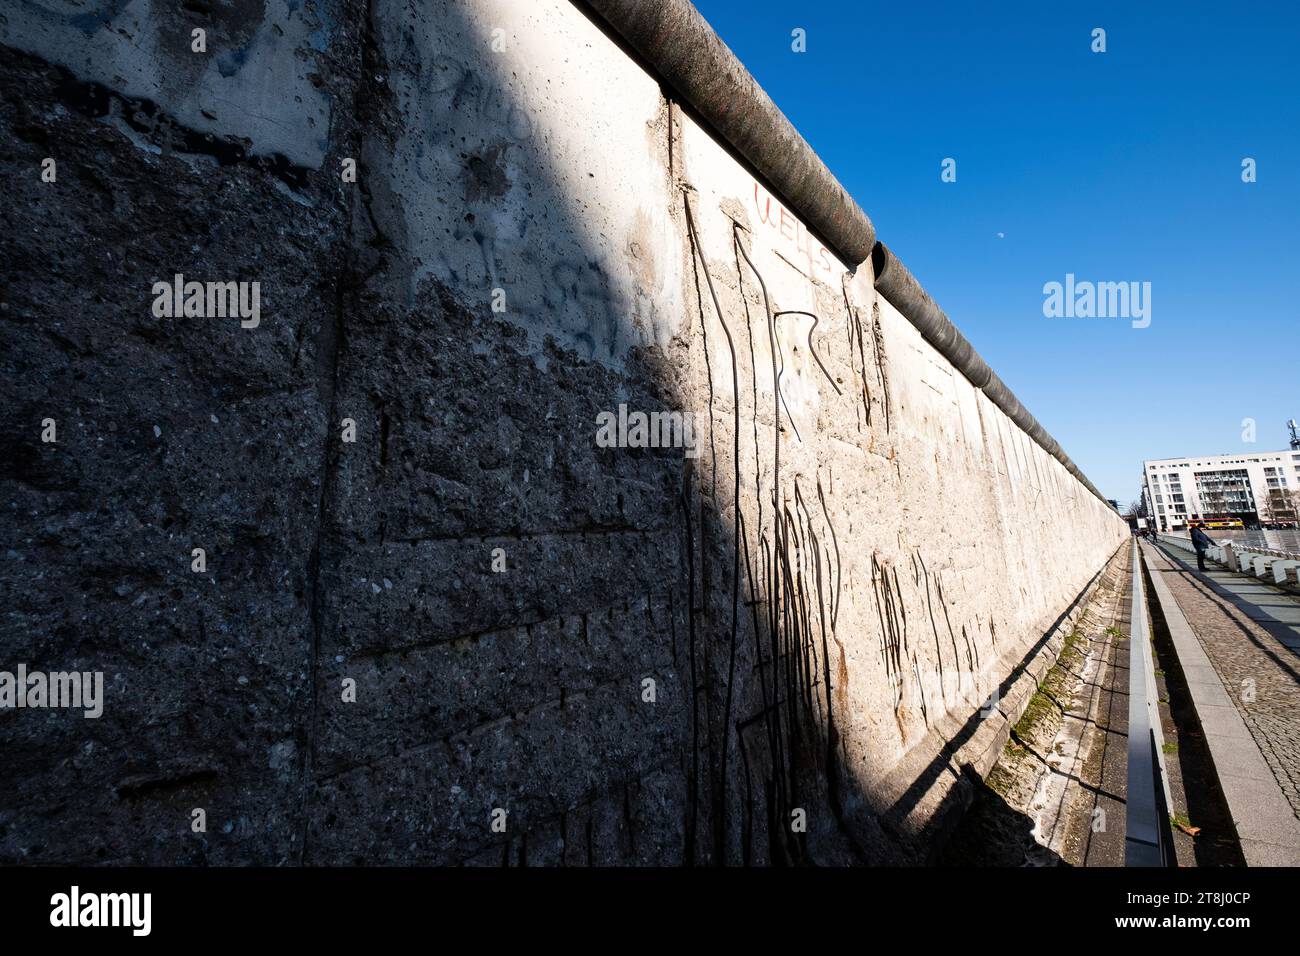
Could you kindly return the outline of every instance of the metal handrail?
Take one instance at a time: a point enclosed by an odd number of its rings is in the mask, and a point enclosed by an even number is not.
[[[1300,560],[1300,552],[1264,547],[1255,546],[1248,543],[1228,539],[1214,543],[1221,548],[1229,544],[1238,554],[1245,553],[1274,557],[1290,560]],[[1158,538],[1175,544],[1188,550],[1194,550],[1189,538],[1177,534],[1161,533]]]
[[[1252,554],[1269,556],[1292,560],[1300,560],[1300,552],[1287,551],[1278,549],[1257,547],[1230,541],[1219,545],[1221,547],[1225,544],[1231,544],[1234,549],[1239,552],[1248,552]]]

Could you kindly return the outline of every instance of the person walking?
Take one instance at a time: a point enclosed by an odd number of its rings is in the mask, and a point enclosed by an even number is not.
[[[1202,523],[1194,523],[1191,533],[1191,539],[1196,553],[1199,572],[1205,572],[1205,553],[1208,548],[1217,546],[1204,530]]]

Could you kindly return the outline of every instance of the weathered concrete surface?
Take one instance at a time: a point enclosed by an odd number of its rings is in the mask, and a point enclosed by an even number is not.
[[[187,129],[218,138],[231,137],[255,155],[280,157],[298,166],[319,168],[328,148],[331,95],[324,77],[331,66],[326,52],[335,40],[340,4],[332,0],[233,0],[222,2],[159,3],[152,0],[18,0],[3,24],[2,42],[69,69],[79,80],[107,85],[126,98],[150,101]]]
[[[851,271],[569,2],[339,3],[264,15],[277,39],[226,80],[274,91],[285,48],[329,109],[303,134],[293,90],[200,124],[206,87],[141,96],[136,79],[85,53],[118,41],[36,22],[26,6],[6,24],[0,127],[10,199],[0,211],[0,257],[13,264],[0,306],[5,388],[3,665],[105,670],[109,695],[98,722],[60,711],[0,713],[0,747],[17,755],[0,785],[0,859],[47,862],[490,863],[871,862],[926,860],[1060,647],[1059,625],[1124,537],[1126,526],[949,366],[872,288],[869,263]],[[178,272],[201,279],[261,281],[262,323],[253,330],[232,319],[154,319],[150,285]],[[701,412],[703,451],[598,447],[596,416],[619,408]],[[310,16],[329,30],[304,46],[289,26]],[[162,12],[125,28],[174,37]],[[147,45],[130,56],[160,71],[162,53]],[[207,573],[190,571],[191,548],[207,549]],[[359,159],[357,183],[339,178],[343,158]],[[58,159],[57,183],[40,181],[45,156]],[[44,418],[58,421],[59,442],[40,442]],[[207,809],[208,832],[191,832],[193,808]]]
[[[7,272],[0,309],[4,370],[3,547],[0,551],[4,665],[104,671],[108,702],[99,721],[62,711],[5,711],[0,726],[6,768],[0,787],[0,857],[7,861],[276,862],[292,857],[299,838],[304,730],[312,702],[313,559],[317,546],[337,324],[354,255],[348,248],[348,199],[332,179],[282,175],[289,165],[253,159],[242,143],[210,141],[159,104],[131,99],[34,56],[5,50],[0,112],[5,184],[0,250]],[[261,280],[264,320],[256,331],[241,329],[238,319],[170,320],[153,316],[151,284],[178,271],[200,279]],[[350,101],[358,39],[344,30],[335,40],[323,89]],[[55,5],[27,4],[8,12],[4,42],[15,43]],[[106,28],[54,32],[73,63],[84,42],[115,45]],[[188,819],[193,807],[207,808],[208,833],[192,834]],[[42,444],[35,429],[47,417],[57,422],[57,444]],[[57,161],[55,184],[33,174],[46,156]],[[193,547],[207,550],[208,573],[190,573]],[[335,126],[338,149],[353,135],[345,121]],[[99,80],[122,80],[108,67]]]

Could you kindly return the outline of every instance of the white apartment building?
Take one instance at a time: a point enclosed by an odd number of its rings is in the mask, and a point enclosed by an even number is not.
[[[1239,518],[1246,527],[1265,525],[1296,526],[1300,513],[1300,450],[1290,450],[1215,456],[1197,456],[1143,461],[1143,499],[1157,529],[1171,531],[1186,528],[1189,521],[1208,520],[1216,518]]]

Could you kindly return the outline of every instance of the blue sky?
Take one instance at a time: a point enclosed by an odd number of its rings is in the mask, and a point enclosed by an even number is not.
[[[1105,495],[1127,503],[1137,496],[1142,459],[1286,448],[1285,420],[1300,414],[1300,4],[1289,2],[1179,3],[967,2],[881,3],[844,0],[695,0],[696,5],[874,221],[879,237],[896,252],[974,345]],[[1079,280],[1151,282],[1151,325],[1139,330],[1124,318],[1045,318],[1043,286],[1069,273]],[[1244,157],[1257,160],[1257,183],[1241,182]],[[807,53],[791,52],[791,30],[806,30]],[[1257,443],[1242,442],[1242,419],[1257,421]],[[941,162],[957,160],[957,182],[941,182]],[[1106,29],[1106,53],[1091,52],[1094,27]]]

